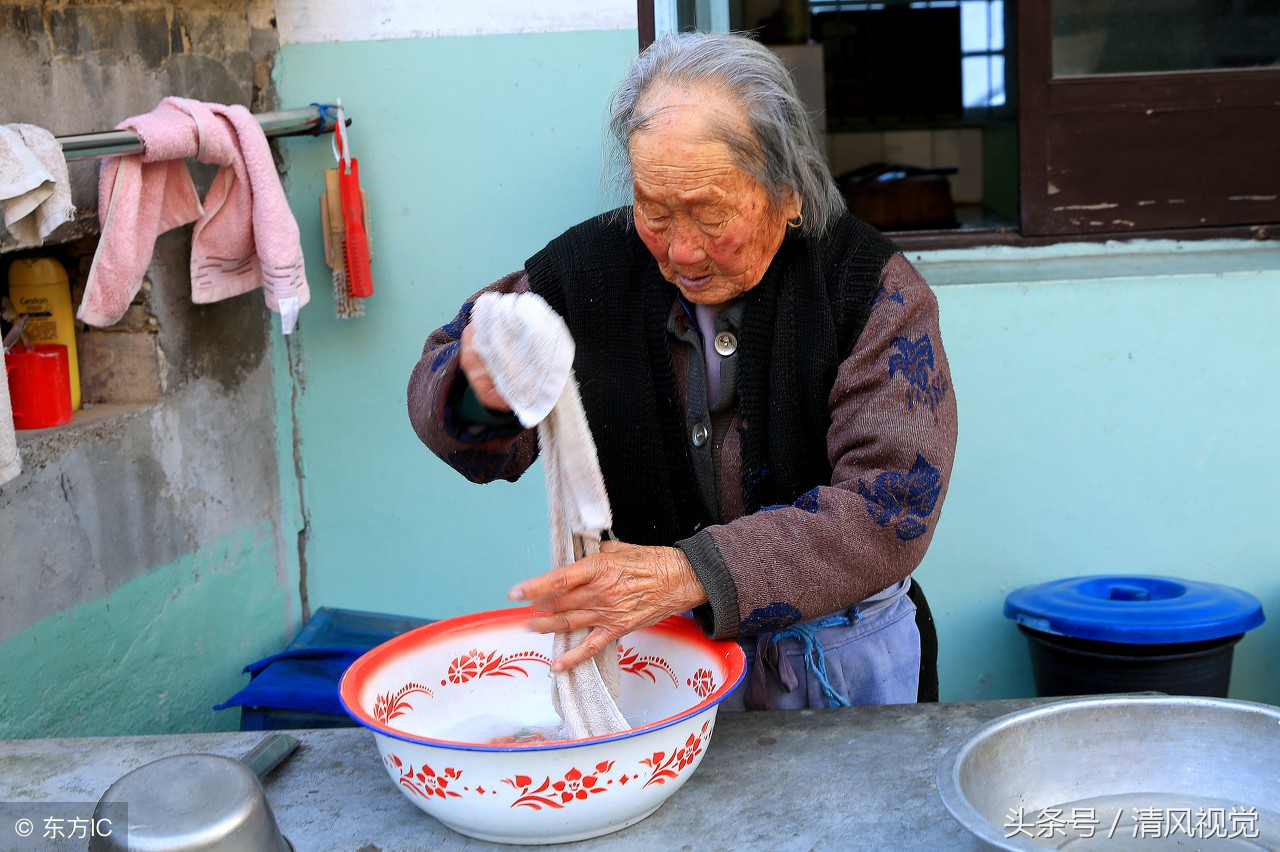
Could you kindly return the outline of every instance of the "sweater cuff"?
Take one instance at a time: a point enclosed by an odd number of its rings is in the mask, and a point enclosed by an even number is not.
[[[491,410],[481,404],[462,370],[457,369],[447,397],[445,416],[446,429],[457,439],[467,443],[480,443],[494,439],[506,439],[520,433],[524,428],[514,413]]]
[[[512,411],[502,411],[488,408],[480,402],[472,387],[464,376],[459,380],[466,383],[456,410],[456,417],[463,425],[475,425],[509,427],[519,424],[518,417]]]
[[[684,552],[708,596],[708,603],[694,609],[693,614],[700,627],[713,639],[727,639],[738,635],[740,622],[737,592],[732,577],[709,533],[705,529],[688,538],[675,543]]]

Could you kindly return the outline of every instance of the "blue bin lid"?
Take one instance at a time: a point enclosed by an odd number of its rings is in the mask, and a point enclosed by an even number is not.
[[[1031,629],[1076,638],[1130,644],[1169,644],[1211,640],[1241,634],[1264,623],[1261,601],[1249,593],[1223,585],[1157,576],[1127,575],[1096,575],[1065,579],[1016,589],[1005,598],[1004,615]]]

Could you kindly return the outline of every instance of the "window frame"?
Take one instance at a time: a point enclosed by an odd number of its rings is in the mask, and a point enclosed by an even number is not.
[[[1053,77],[1051,0],[1032,0],[1019,4],[1019,85],[1020,225],[1023,236],[1092,235],[1111,238],[1129,233],[1259,226],[1280,221],[1280,157],[1275,156],[1275,140],[1280,138],[1280,67]]]

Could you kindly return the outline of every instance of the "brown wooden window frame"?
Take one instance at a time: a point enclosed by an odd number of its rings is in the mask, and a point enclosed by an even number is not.
[[[1258,226],[1280,222],[1280,67],[1064,77],[1053,77],[1051,0],[1032,0],[1019,4],[1019,102],[1021,230],[1025,236],[1094,235],[1111,237],[1137,232]]]

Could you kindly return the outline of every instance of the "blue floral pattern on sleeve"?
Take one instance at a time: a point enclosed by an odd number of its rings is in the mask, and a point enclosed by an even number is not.
[[[453,341],[438,348],[435,356],[432,361],[429,372],[434,373],[447,363],[454,353],[460,346],[460,341]]]
[[[865,500],[868,513],[879,526],[893,529],[900,541],[911,541],[927,532],[925,520],[932,514],[941,490],[942,483],[940,469],[929,464],[921,454],[917,453],[915,461],[908,472],[886,471],[877,475],[871,487],[859,479],[856,490]]]
[[[791,508],[798,508],[810,514],[818,514],[819,510],[818,495],[819,489],[816,487],[804,493],[791,504],[776,504],[765,506],[760,509],[761,512],[773,511]]]
[[[463,330],[470,320],[470,315],[474,304],[474,300],[469,300],[462,305],[458,313],[452,321],[451,321],[440,329],[454,339],[460,339]]]
[[[893,284],[893,290],[889,292],[888,285],[882,285],[877,292],[872,302],[872,311],[883,302],[888,301],[892,301],[905,306],[905,299],[901,293],[896,278],[890,282]]]
[[[803,510],[811,514],[817,514],[819,510],[818,495],[819,489],[816,487],[804,493],[795,501],[794,506]]]
[[[947,380],[934,374],[935,363],[932,345],[928,334],[924,334],[915,340],[905,337],[896,337],[892,342],[897,351],[889,356],[888,363],[890,378],[900,374],[908,383],[908,408],[912,411],[917,403],[927,406],[937,421],[936,407],[945,397],[950,385]]]
[[[740,632],[749,635],[755,635],[771,631],[784,629],[798,623],[802,618],[802,612],[792,604],[781,602],[774,602],[765,606],[756,608],[740,623]]]

